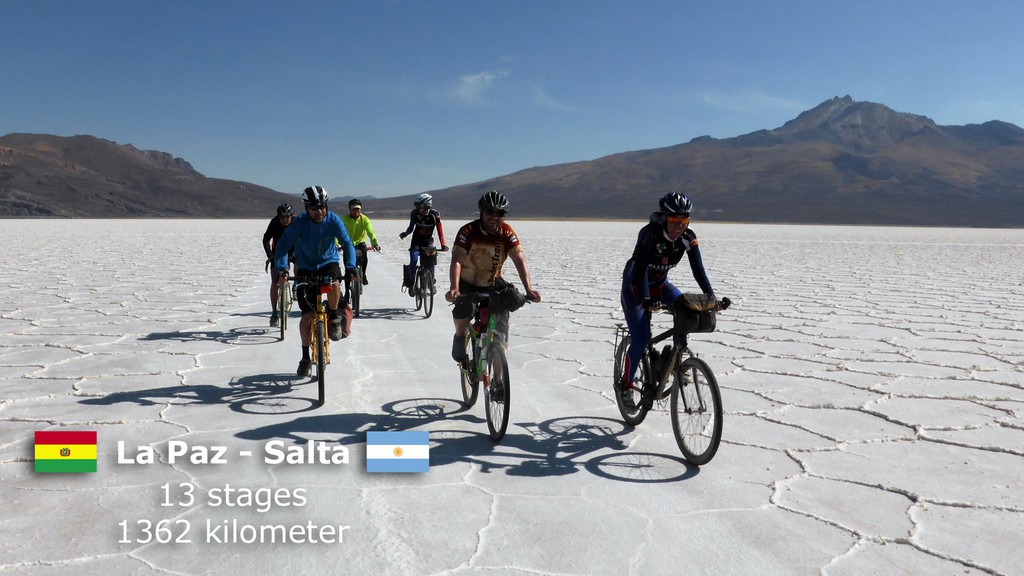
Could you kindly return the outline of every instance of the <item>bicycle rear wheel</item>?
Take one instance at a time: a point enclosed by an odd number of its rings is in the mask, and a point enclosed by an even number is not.
[[[326,336],[326,326],[324,321],[317,319],[315,325],[315,340],[318,389],[318,405],[323,406],[325,402],[325,372],[327,363]]]
[[[421,284],[420,291],[423,302],[425,317],[428,318],[432,315],[434,301],[433,272],[428,267],[421,275]]]
[[[613,392],[617,406],[625,424],[632,426],[636,426],[643,422],[650,408],[649,404],[644,401],[644,391],[650,381],[649,376],[650,370],[648,357],[646,353],[641,357],[641,363],[636,372],[636,377],[634,381],[634,386],[630,391],[629,395],[632,400],[632,406],[624,404],[620,389],[624,376],[627,352],[631,339],[627,334],[620,341],[615,353],[613,375]]]
[[[670,408],[673,432],[678,445],[686,460],[695,465],[704,465],[713,458],[719,446],[722,432],[723,414],[720,392],[717,381],[709,366],[701,359],[690,357],[683,361],[673,375],[674,381],[671,395]]]
[[[477,401],[479,390],[479,378],[476,373],[479,357],[479,351],[476,346],[471,345],[472,339],[467,336],[466,341],[467,351],[468,365],[460,366],[461,383],[461,387],[464,405],[468,408],[473,406]]]
[[[491,438],[496,442],[501,440],[506,432],[509,418],[510,382],[507,361],[503,346],[499,344],[492,344],[488,353],[488,359],[485,378],[485,407],[487,424]]]

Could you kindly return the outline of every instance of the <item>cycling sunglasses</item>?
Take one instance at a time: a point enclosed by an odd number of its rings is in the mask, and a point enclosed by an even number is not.
[[[677,224],[675,225],[681,224],[688,225],[689,221],[689,215],[685,216],[666,216],[666,222],[670,224]]]
[[[484,213],[489,216],[493,217],[495,216],[501,218],[505,217],[507,211],[503,210],[496,210],[488,208],[484,208]]]

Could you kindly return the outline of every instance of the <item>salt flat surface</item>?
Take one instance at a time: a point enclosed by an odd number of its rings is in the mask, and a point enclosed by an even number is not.
[[[692,348],[717,371],[726,410],[723,443],[714,461],[698,469],[681,459],[666,411],[657,409],[636,429],[622,425],[611,394],[611,360],[620,273],[641,223],[516,222],[543,302],[514,314],[511,332],[512,413],[508,436],[497,446],[488,438],[482,405],[462,410],[456,367],[449,358],[452,327],[448,307],[440,299],[434,316],[425,320],[399,288],[406,243],[396,238],[405,222],[376,221],[385,252],[372,254],[363,314],[351,338],[333,345],[327,404],[315,407],[316,384],[293,375],[299,356],[296,315],[285,343],[268,326],[269,299],[260,241],[266,221],[70,221],[4,220],[0,316],[0,574],[597,574],[1020,574],[1024,555],[1024,231],[718,225],[695,222],[712,283],[736,305],[719,319],[719,331],[692,337]],[[86,429],[99,431],[99,473],[45,476],[32,472],[34,430]],[[426,475],[367,474],[364,467],[367,430],[429,430],[432,466]],[[209,541],[206,525],[308,525],[341,527],[342,543],[247,544]],[[349,465],[274,465],[238,455],[243,449],[259,454],[275,438],[302,447],[312,439],[349,448]],[[227,448],[228,464],[167,463],[170,440]],[[278,491],[284,503],[216,502],[227,487]],[[162,521],[175,537],[188,525],[191,543],[142,543],[141,524]],[[117,444],[156,449],[155,464],[118,464]],[[671,278],[691,291],[696,288],[686,269],[676,268]]]

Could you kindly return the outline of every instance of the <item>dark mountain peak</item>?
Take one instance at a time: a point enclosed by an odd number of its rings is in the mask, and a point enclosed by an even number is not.
[[[844,147],[861,150],[882,148],[902,142],[923,132],[939,130],[934,121],[924,116],[897,112],[882,104],[855,101],[849,96],[831,98],[809,110],[802,113],[776,130],[770,131],[772,135],[789,140],[826,140]]]
[[[246,183],[207,177],[195,170],[189,162],[165,152],[138,149],[134,146],[86,135],[66,137],[42,134],[9,134],[0,138],[0,216],[87,217],[145,217],[168,216],[208,217],[215,216],[242,217],[260,216],[273,213],[273,208],[288,197],[267,188]]]

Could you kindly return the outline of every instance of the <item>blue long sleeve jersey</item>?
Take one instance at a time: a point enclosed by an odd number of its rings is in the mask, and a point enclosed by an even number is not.
[[[665,235],[664,226],[656,222],[652,222],[642,228],[638,235],[638,239],[632,256],[629,260],[626,273],[630,279],[629,283],[636,297],[642,299],[650,298],[651,289],[660,287],[667,279],[669,270],[677,265],[682,258],[683,254],[687,255],[693,277],[704,293],[715,294],[705,271],[699,249],[696,235],[692,229],[686,229],[680,238],[673,242]]]
[[[354,267],[356,260],[355,248],[340,217],[330,210],[321,223],[317,224],[305,213],[298,215],[290,225],[286,227],[275,247],[274,258],[275,269],[279,272],[287,271],[289,251],[294,248],[294,260],[297,269],[315,271],[332,262],[339,262],[339,252],[335,238],[339,241],[346,254],[342,267]]]

